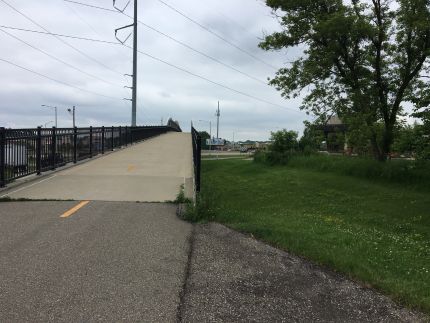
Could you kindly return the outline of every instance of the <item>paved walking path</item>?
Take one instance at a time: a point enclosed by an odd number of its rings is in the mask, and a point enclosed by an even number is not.
[[[184,185],[187,197],[192,197],[193,187],[192,150],[191,135],[187,133],[168,133],[124,149],[59,172],[35,182],[0,194],[15,198],[40,199],[121,201],[162,202],[175,200],[181,185]]]
[[[97,202],[89,203],[66,218],[60,216],[74,207],[77,202],[16,202],[0,203],[0,322],[175,322],[188,258],[189,237],[193,226],[176,218],[174,205],[161,203]]]
[[[340,275],[285,252],[217,224],[196,226],[192,251],[184,297],[184,302],[181,307],[180,316],[183,322],[361,322],[428,322],[423,315],[400,307],[388,298],[371,289],[366,288]]]
[[[217,224],[192,226],[176,217],[174,204],[91,201],[85,204],[69,201],[57,202],[14,202],[0,203],[0,322],[261,322],[426,322],[424,316],[399,307],[387,298],[339,275]]]

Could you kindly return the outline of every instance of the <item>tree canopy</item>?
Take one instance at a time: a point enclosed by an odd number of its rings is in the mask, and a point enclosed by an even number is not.
[[[304,89],[309,90],[301,107],[324,120],[329,114],[338,114],[352,129],[359,129],[371,143],[374,155],[380,160],[384,160],[389,152],[394,141],[395,128],[407,102],[413,105],[418,112],[430,105],[430,66],[428,58],[430,54],[430,0],[371,0],[367,1],[353,0],[349,1],[337,0],[267,0],[267,5],[271,7],[279,20],[283,30],[266,36],[260,47],[266,50],[279,50],[287,48],[303,48],[303,55],[278,71],[276,75],[270,82],[285,98],[297,97]]]

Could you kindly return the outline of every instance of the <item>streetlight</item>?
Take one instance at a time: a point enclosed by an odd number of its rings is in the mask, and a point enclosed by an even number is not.
[[[53,121],[50,121],[44,124],[44,128],[46,128],[48,124],[53,123]]]
[[[55,111],[55,126],[57,129],[58,125],[58,116],[57,118],[58,114],[57,107],[53,106],[45,105],[41,105],[42,107],[51,108],[49,109],[54,109]]]
[[[73,118],[73,128],[77,127],[76,126],[75,113],[76,107],[74,106],[73,105],[72,109],[68,108],[67,111],[72,114]]]

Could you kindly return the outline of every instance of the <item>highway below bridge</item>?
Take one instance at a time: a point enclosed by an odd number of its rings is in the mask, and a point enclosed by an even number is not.
[[[189,133],[167,133],[75,166],[57,171],[1,191],[0,196],[18,200],[0,203],[0,322],[289,322],[411,322],[424,321],[424,317],[417,313],[401,308],[385,297],[326,269],[217,224],[190,224],[176,217],[176,204],[164,202],[174,200],[183,185],[186,196],[193,197],[193,163],[192,139]]]

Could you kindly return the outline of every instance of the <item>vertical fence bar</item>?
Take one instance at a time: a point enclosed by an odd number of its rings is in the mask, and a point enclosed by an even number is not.
[[[36,167],[37,175],[41,175],[42,169],[42,128],[40,127],[37,128],[36,148]]]
[[[73,163],[77,163],[78,154],[77,151],[77,143],[78,131],[77,127],[74,127],[73,136]]]
[[[200,192],[201,172],[201,136],[199,135],[198,134],[196,139],[197,141],[196,164],[196,191],[199,192]]]
[[[106,127],[102,126],[102,140],[101,138],[102,144],[101,146],[102,154],[106,153],[105,152],[105,128]]]
[[[121,149],[122,145],[122,128],[123,127],[119,126],[119,146]]]
[[[115,150],[114,149],[114,128],[112,125],[111,132],[111,151]]]
[[[125,145],[127,148],[128,142],[128,128],[126,125],[125,130]]]
[[[90,126],[89,135],[89,142],[90,158],[94,157],[93,156],[93,130],[92,126]]]
[[[56,128],[54,127],[52,128],[51,145],[51,169],[54,170],[55,170],[56,166]]]
[[[4,127],[1,127],[0,130],[0,187],[4,187],[6,184],[6,160],[5,156],[6,148],[6,131]]]

